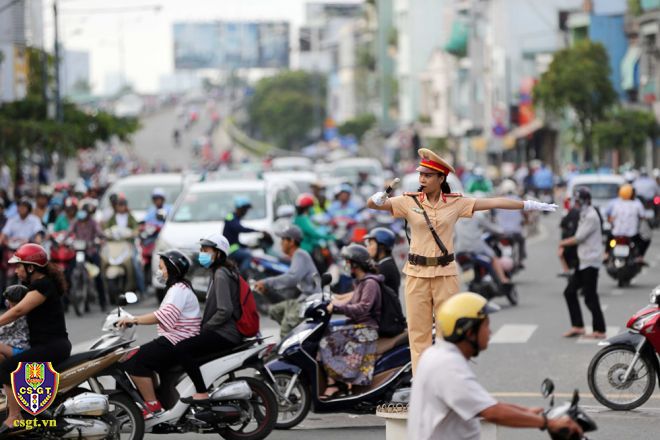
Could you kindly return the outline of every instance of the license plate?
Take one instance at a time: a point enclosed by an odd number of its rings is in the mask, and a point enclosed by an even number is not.
[[[473,280],[475,276],[474,270],[473,269],[469,269],[467,270],[462,272],[461,277],[462,281],[467,284]]]
[[[507,257],[512,257],[513,253],[512,248],[508,246],[504,247],[502,247],[501,250],[502,256]]]
[[[82,263],[85,262],[85,253],[83,252],[77,252],[76,255],[76,260],[78,263]]]
[[[655,217],[655,211],[651,209],[646,209],[645,212],[645,216],[647,219],[651,219]]]
[[[614,247],[613,251],[613,255],[616,257],[624,258],[629,256],[630,250],[631,249],[627,246],[622,245],[618,245]]]

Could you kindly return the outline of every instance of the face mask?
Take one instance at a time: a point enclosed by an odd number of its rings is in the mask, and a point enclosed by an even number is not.
[[[212,262],[212,257],[210,253],[204,252],[200,252],[198,256],[198,261],[201,266],[205,268],[209,268],[211,266]]]
[[[164,274],[162,270],[158,269],[155,275],[156,280],[160,283],[162,284],[166,284],[167,279]]]
[[[87,212],[85,211],[78,211],[76,216],[78,220],[85,220],[87,217]]]

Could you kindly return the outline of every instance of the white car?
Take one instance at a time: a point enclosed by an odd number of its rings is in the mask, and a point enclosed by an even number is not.
[[[568,183],[564,201],[564,209],[567,210],[572,206],[572,200],[578,188],[587,188],[591,191],[592,205],[600,210],[601,214],[610,201],[618,197],[618,192],[621,185],[625,184],[624,176],[618,175],[584,174],[573,177]]]
[[[214,232],[223,232],[225,216],[234,211],[234,197],[243,196],[250,199],[252,207],[241,223],[256,230],[272,232],[277,212],[282,211],[282,207],[291,208],[297,196],[297,189],[293,183],[282,181],[271,181],[265,180],[226,180],[203,182],[190,185],[181,195],[159,235],[155,249],[156,253],[173,248],[179,249],[190,257],[193,265],[188,275],[196,292],[203,294],[207,290],[209,272],[196,263],[200,239]],[[241,234],[240,241],[246,244],[258,234]],[[155,257],[152,262],[152,274],[156,273],[159,260]],[[154,275],[151,282],[159,290],[165,287],[156,280]]]
[[[281,157],[273,159],[271,165],[271,171],[302,171],[311,170],[313,166],[313,162],[310,158],[297,156],[293,156],[289,157]]]
[[[340,181],[355,184],[358,180],[359,173],[363,172],[367,173],[372,184],[379,188],[383,187],[384,183],[384,173],[382,165],[378,159],[372,158],[348,158],[335,161],[327,165],[327,168],[331,177]]]
[[[97,213],[97,221],[107,221],[112,214],[112,209],[109,198],[113,194],[123,194],[127,199],[129,209],[137,221],[142,221],[148,210],[153,204],[151,197],[152,192],[154,188],[162,188],[166,194],[166,203],[173,205],[186,184],[199,178],[193,175],[186,175],[179,173],[162,173],[158,174],[143,174],[128,176],[117,181],[110,186],[101,199]]]
[[[263,174],[264,179],[271,181],[286,181],[291,182],[296,185],[299,193],[310,192],[310,185],[318,180],[318,176],[314,172],[308,171],[277,171],[273,172],[271,171]]]

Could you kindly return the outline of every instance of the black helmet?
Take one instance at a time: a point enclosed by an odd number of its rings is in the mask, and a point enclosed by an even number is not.
[[[17,205],[20,206],[25,206],[28,208],[28,212],[31,212],[33,208],[33,207],[32,203],[30,199],[26,197],[22,197],[19,201]]]
[[[368,267],[371,261],[370,255],[368,251],[364,246],[357,244],[350,244],[342,249],[341,253],[342,257],[346,260],[357,264],[363,267]]]
[[[21,301],[25,297],[29,290],[26,286],[18,284],[14,284],[16,285],[11,285],[7,287],[3,293],[3,297],[7,300],[13,303],[17,303]]]
[[[176,249],[172,249],[164,252],[159,252],[158,255],[167,263],[177,271],[176,275],[180,278],[184,277],[188,271],[191,265],[189,258],[183,253]]]
[[[590,203],[591,201],[591,194],[590,190],[586,187],[579,187],[575,192],[575,199],[581,202],[582,203]]]

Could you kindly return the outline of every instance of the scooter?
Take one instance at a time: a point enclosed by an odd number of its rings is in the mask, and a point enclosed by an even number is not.
[[[73,240],[66,231],[60,231],[62,232],[53,233],[50,238],[50,261],[58,265],[62,271],[67,270],[71,262],[77,254],[73,248]]]
[[[660,380],[660,365],[658,358],[660,351],[660,285],[655,287],[650,295],[650,304],[637,312],[626,323],[627,331],[599,343],[602,348],[593,358],[588,368],[588,384],[593,395],[603,405],[614,410],[632,410],[644,404],[652,395],[655,390],[656,378]]]
[[[463,252],[455,254],[457,264],[461,267],[463,281],[468,284],[468,290],[480,294],[489,300],[498,296],[505,296],[512,306],[518,305],[519,297],[516,287],[513,285],[507,290],[499,280],[492,266],[491,257],[474,253]]]
[[[630,237],[614,237],[609,241],[608,246],[609,251],[606,266],[607,272],[613,279],[617,281],[618,287],[624,287],[630,285],[630,281],[641,271],[642,264],[636,260],[638,253],[635,244]]]
[[[115,226],[103,232],[107,239],[101,250],[102,269],[106,282],[111,304],[116,304],[118,297],[129,285],[129,281],[134,280],[134,270],[132,262],[132,254],[134,250],[133,235],[130,229]]]
[[[584,409],[579,406],[580,397],[577,388],[574,392],[571,401],[555,407],[555,398],[554,394],[555,386],[551,379],[545,379],[542,383],[541,391],[543,396],[550,399],[549,409],[544,412],[548,419],[556,419],[568,416],[579,425],[583,433],[592,432],[597,430],[597,426],[593,419],[587,415]],[[586,436],[579,437],[573,436],[568,439],[567,433],[559,432],[549,432],[551,440],[588,440]]]
[[[325,400],[321,400],[320,396],[326,387],[325,373],[317,358],[320,342],[329,326],[341,325],[345,320],[332,320],[326,309],[329,302],[329,294],[325,288],[331,282],[332,276],[326,273],[322,277],[323,292],[310,296],[301,308],[305,321],[298,325],[277,347],[277,356],[266,365],[273,376],[278,389],[279,415],[275,426],[279,429],[288,429],[296,426],[303,421],[311,408],[316,413],[373,413],[379,403],[389,400],[397,388],[410,386],[412,375],[412,367],[407,332],[392,338],[379,339],[377,343],[377,359],[372,383],[368,386],[354,386],[352,395]]]
[[[139,230],[139,237],[140,251],[142,266],[144,269],[144,278],[149,283],[152,277],[151,272],[152,260],[155,249],[156,241],[161,230],[162,226],[150,223],[141,223]]]
[[[265,344],[262,338],[248,338],[234,349],[222,352],[211,352],[200,361],[200,369],[205,382],[209,385],[209,401],[192,404],[180,402],[179,397],[192,395],[195,391],[193,383],[178,366],[163,372],[157,379],[156,395],[165,409],[164,413],[157,414],[145,421],[146,431],[156,434],[215,433],[226,439],[261,440],[271,433],[277,418],[277,400],[270,384],[272,378],[264,366],[263,359],[269,355],[276,344]],[[121,318],[132,318],[131,314],[119,307],[107,316],[102,329],[107,333],[92,345],[92,349],[119,344],[128,347],[134,341],[135,327],[120,328],[115,325]],[[119,363],[97,375],[93,390],[112,394],[113,390],[106,390],[102,384],[106,382],[103,376],[109,376],[121,388],[128,387],[131,400],[146,409],[143,399]],[[247,371],[257,372],[253,378],[239,374]],[[137,297],[132,294],[130,299],[137,302]]]
[[[77,316],[82,316],[83,312],[89,312],[90,308],[89,305],[94,300],[96,291],[93,281],[98,274],[100,270],[96,265],[87,261],[87,255],[88,243],[83,240],[79,240],[74,238],[72,242],[72,247],[75,252],[75,263],[71,272],[70,281],[70,296],[71,303]]]

